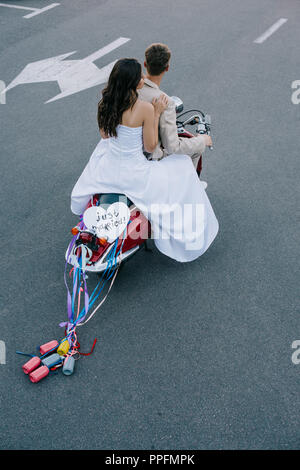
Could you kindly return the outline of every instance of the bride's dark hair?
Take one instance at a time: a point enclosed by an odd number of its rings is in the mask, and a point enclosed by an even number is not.
[[[97,116],[99,129],[103,130],[106,135],[111,136],[117,136],[116,128],[121,122],[123,112],[133,107],[138,97],[137,88],[142,76],[142,70],[141,65],[136,59],[130,58],[123,58],[116,62],[110,74],[107,86],[102,90],[102,98],[98,104],[98,114]]]

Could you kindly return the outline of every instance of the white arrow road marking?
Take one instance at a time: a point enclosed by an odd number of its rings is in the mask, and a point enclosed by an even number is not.
[[[276,22],[269,28],[260,36],[253,42],[259,44],[260,44],[264,42],[267,39],[275,32],[285,23],[289,20],[285,18],[281,18]]]
[[[107,82],[110,73],[116,61],[114,61],[102,68],[98,68],[93,62],[129,41],[130,39],[121,37],[116,40],[81,60],[63,60],[77,52],[75,51],[71,52],[54,57],[34,62],[27,65],[22,71],[1,93],[5,93],[9,90],[21,84],[42,82],[53,81],[57,81],[61,91],[62,92],[45,102],[49,103],[84,90]]]
[[[0,6],[5,7],[18,9],[29,10],[34,12],[29,14],[28,14],[22,17],[27,19],[37,15],[43,13],[48,10],[60,5],[60,3],[53,3],[43,8],[35,8],[27,7],[16,5],[6,4],[0,3]]]

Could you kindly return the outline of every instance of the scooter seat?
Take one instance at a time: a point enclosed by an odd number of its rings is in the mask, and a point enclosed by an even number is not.
[[[129,207],[134,204],[133,203],[126,195],[117,193],[103,193],[98,195],[99,199],[98,200],[98,204],[96,205],[106,206],[106,208],[110,205],[116,202],[124,202]]]

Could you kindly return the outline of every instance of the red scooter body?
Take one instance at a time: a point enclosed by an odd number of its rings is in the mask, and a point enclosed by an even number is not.
[[[130,210],[130,221],[127,226],[126,236],[124,240],[122,236],[119,237],[116,250],[117,253],[122,248],[119,262],[132,254],[142,246],[151,235],[151,226],[149,221],[137,207],[132,203],[129,208]],[[86,271],[102,272],[106,267],[105,255],[110,251],[112,244],[104,241],[98,238],[89,231],[84,229],[84,228],[78,232],[72,253],[74,254],[67,259],[67,253],[66,258],[68,262],[73,265],[76,265],[81,253],[81,245],[84,245],[90,249],[91,255],[87,261],[86,266]],[[100,194],[93,196],[93,201],[89,202],[86,208],[87,209],[93,205],[96,206],[101,196]]]

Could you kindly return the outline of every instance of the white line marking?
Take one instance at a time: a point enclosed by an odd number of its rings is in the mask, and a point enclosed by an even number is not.
[[[51,9],[55,7],[60,5],[60,3],[53,3],[45,7],[40,9],[36,9],[36,11],[32,13],[28,14],[23,17],[24,18],[28,19],[45,12],[46,11]]]
[[[121,46],[130,40],[129,38],[120,37],[97,51],[91,54],[85,58],[83,60],[87,62],[93,62],[98,59],[109,53],[115,49]]]
[[[0,343],[0,364],[6,364],[6,349],[5,342],[1,340]]]
[[[11,8],[19,9],[32,10],[37,10],[34,8],[20,6],[0,3],[0,6]]]
[[[10,8],[20,9],[32,11],[34,13],[30,13],[22,17],[27,19],[42,13],[48,10],[60,5],[60,3],[53,3],[43,8],[34,8],[16,5],[6,4],[0,3],[0,6]]]
[[[281,18],[276,22],[269,28],[260,36],[253,42],[259,44],[260,44],[264,42],[267,39],[275,32],[285,23],[289,20],[286,18]]]

